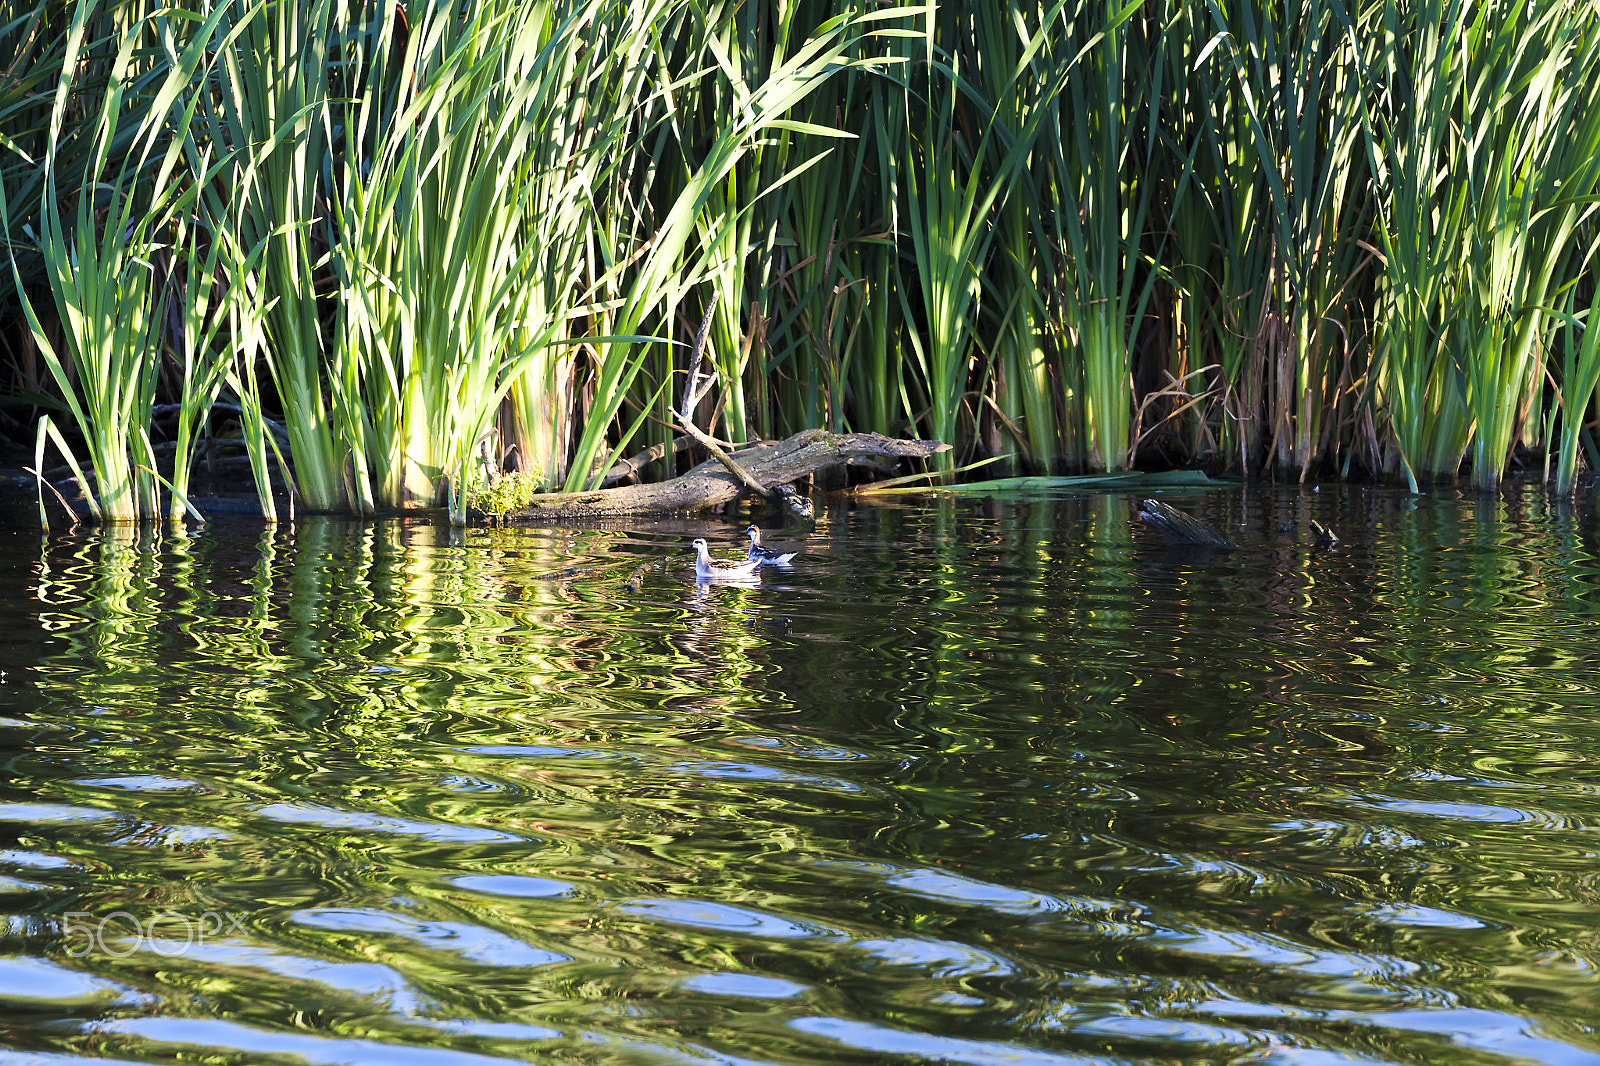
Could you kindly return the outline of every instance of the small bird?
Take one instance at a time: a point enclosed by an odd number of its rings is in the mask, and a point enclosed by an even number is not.
[[[746,531],[750,539],[750,544],[747,555],[748,560],[758,565],[777,566],[785,566],[796,556],[796,552],[781,553],[765,549],[761,542],[761,532],[758,526],[751,524]]]
[[[759,560],[724,560],[711,558],[707,541],[701,537],[693,540],[693,546],[698,552],[696,566],[698,578],[749,578],[760,565]]]

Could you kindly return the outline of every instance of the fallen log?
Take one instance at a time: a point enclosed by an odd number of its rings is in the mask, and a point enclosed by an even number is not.
[[[550,494],[536,497],[529,505],[504,517],[507,524],[555,519],[583,519],[649,513],[668,513],[708,509],[735,499],[746,487],[716,459],[709,459],[678,478],[655,484],[631,485],[588,492]],[[896,439],[873,433],[835,434],[816,429],[803,431],[784,440],[747,449],[738,453],[739,464],[752,480],[771,490],[826,468],[851,465],[874,466],[885,459],[926,458],[950,447],[942,442]]]

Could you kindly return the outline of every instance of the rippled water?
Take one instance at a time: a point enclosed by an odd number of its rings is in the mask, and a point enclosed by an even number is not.
[[[1123,495],[827,509],[794,567],[744,584],[697,585],[686,542],[705,534],[730,554],[742,521],[463,533],[422,522],[309,522],[274,532],[223,523],[189,539],[111,534],[1,538],[0,903],[0,1064],[66,1061],[372,1063],[1217,1063],[1600,1063],[1600,574],[1592,509],[1561,509],[1532,489],[1492,501],[1329,487],[1322,492],[1220,491],[1168,497],[1230,532],[1240,551],[1175,554],[1138,526]],[[1333,524],[1345,543],[1322,552],[1304,527],[1312,516]]]

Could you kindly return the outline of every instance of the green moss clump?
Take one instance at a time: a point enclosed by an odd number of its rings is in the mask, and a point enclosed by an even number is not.
[[[496,519],[527,506],[539,492],[540,486],[544,480],[542,471],[535,469],[508,473],[500,477],[491,485],[475,483],[470,491],[470,506],[490,517]]]

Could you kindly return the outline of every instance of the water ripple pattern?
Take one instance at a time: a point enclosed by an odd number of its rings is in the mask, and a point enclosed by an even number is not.
[[[0,1003],[8,1023],[0,1066],[105,1062],[836,1064],[1071,1066],[1188,1063],[1600,1063],[1600,599],[1594,516],[1516,488],[1495,499],[1330,487],[1193,491],[1170,498],[1239,542],[1231,553],[1170,550],[1136,520],[1134,494],[821,506],[816,528],[773,534],[803,546],[795,565],[738,584],[697,584],[686,544],[701,535],[730,555],[747,519],[455,532],[423,519],[217,527],[188,538],[122,530],[2,546],[8,633],[0,804]],[[1309,538],[1312,517],[1339,530],[1332,552]]]

